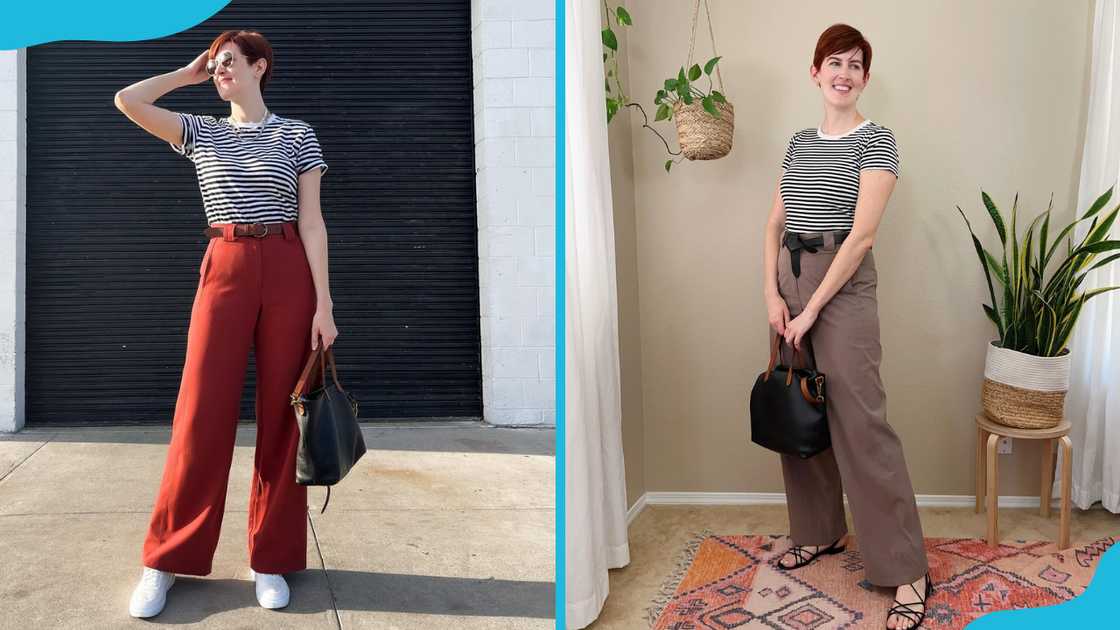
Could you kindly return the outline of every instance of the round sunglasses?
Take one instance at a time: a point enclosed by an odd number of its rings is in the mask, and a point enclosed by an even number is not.
[[[209,60],[206,65],[206,71],[209,76],[213,76],[217,73],[217,68],[219,64],[228,70],[232,67],[234,58],[232,53],[227,50],[222,52],[215,58]]]

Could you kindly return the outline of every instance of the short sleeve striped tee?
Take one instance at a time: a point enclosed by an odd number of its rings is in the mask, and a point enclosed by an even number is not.
[[[854,222],[854,214],[859,191],[860,171],[872,169],[887,170],[898,176],[900,172],[898,155],[893,131],[868,119],[845,134],[839,135],[823,134],[818,127],[800,130],[791,137],[782,163],[783,171],[780,180],[780,192],[785,211],[785,229],[791,232],[817,232],[833,230],[850,230]]]
[[[240,126],[228,118],[180,113],[183,135],[183,144],[170,143],[173,150],[195,163],[207,223],[266,223],[294,221],[298,218],[298,176],[313,168],[319,168],[324,173],[328,167],[313,129],[303,121],[281,117],[270,113],[266,120],[255,126]]]

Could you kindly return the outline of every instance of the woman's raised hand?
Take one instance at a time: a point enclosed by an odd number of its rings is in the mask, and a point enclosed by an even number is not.
[[[205,82],[210,80],[210,76],[206,70],[206,66],[209,59],[209,50],[204,50],[189,64],[182,69],[186,75],[191,84],[196,84]]]
[[[784,335],[786,326],[790,319],[790,315],[787,304],[780,296],[771,296],[766,299],[769,324],[778,334]]]

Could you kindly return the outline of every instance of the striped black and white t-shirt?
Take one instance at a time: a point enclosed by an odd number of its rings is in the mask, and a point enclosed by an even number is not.
[[[852,228],[859,189],[859,179],[861,170],[876,169],[887,170],[899,176],[899,161],[895,140],[891,130],[866,119],[847,133],[839,135],[824,134],[818,127],[800,130],[791,137],[782,166],[784,170],[780,180],[780,192],[785,211],[785,230],[792,232],[817,232],[833,230],[848,230]]]
[[[170,143],[173,150],[194,162],[208,225],[219,223],[267,223],[293,221],[298,219],[298,176],[315,167],[325,173],[328,167],[323,158],[320,146],[311,126],[300,120],[284,118],[271,113],[259,125],[234,123],[231,119],[204,115],[179,113],[183,131],[183,144]]]

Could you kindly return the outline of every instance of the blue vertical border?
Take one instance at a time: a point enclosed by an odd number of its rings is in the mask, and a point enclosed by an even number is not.
[[[565,454],[566,440],[564,355],[565,351],[565,225],[564,217],[566,186],[564,111],[565,101],[565,0],[556,0],[556,65],[555,72],[556,90],[555,178],[556,184],[556,267],[555,271],[556,313],[555,317],[556,375],[556,474],[555,485],[556,489],[555,506],[556,558],[555,616],[557,630],[565,630],[565,562],[566,558],[565,539]]]

